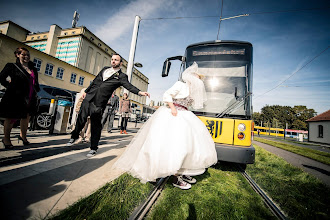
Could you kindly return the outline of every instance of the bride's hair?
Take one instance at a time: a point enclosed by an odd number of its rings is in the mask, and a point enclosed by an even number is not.
[[[198,73],[198,66],[196,62],[195,62],[183,72],[182,76],[182,80],[186,83],[187,83],[189,87],[190,97],[194,100],[193,103],[193,108],[195,109],[199,109],[203,108],[203,104],[207,99],[206,94],[205,87],[203,82],[198,76],[202,75]]]

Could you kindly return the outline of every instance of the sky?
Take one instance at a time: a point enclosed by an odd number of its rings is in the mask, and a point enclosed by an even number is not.
[[[304,105],[315,110],[319,114],[330,109],[330,0],[276,0],[224,0],[222,12],[224,18],[248,13],[250,16],[221,21],[219,40],[234,40],[247,41],[253,43],[253,112],[260,112],[261,108],[267,105],[278,105],[287,106]],[[61,0],[53,1],[6,1],[0,0],[0,21],[10,20],[32,32],[42,32],[49,31],[50,25],[57,24],[63,29],[71,27],[72,17],[75,10],[81,15],[77,26],[85,26],[128,61],[135,16],[139,15],[142,19],[140,23],[135,57],[135,61],[144,64],[139,70],[150,79],[148,90],[151,94],[151,99],[157,102],[162,100],[162,94],[178,80],[179,70],[179,61],[173,62],[169,76],[164,78],[161,77],[162,66],[165,59],[172,56],[183,55],[186,47],[191,44],[199,42],[216,40],[217,36],[221,9],[221,0],[126,0],[116,1],[110,0],[78,1],[74,0],[68,1]],[[200,17],[198,18],[172,19],[152,19],[156,18],[174,18],[177,17]],[[280,11],[290,11],[278,13],[263,13]],[[303,10],[299,9],[316,9],[314,10]]]

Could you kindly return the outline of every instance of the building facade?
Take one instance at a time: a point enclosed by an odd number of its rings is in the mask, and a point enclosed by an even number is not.
[[[315,142],[319,143],[330,144],[330,110],[327,111],[312,118],[308,120],[307,119],[308,125],[308,140],[311,142]]]
[[[104,66],[110,66],[111,56],[116,52],[91,32],[84,26],[80,27],[64,29],[55,24],[50,26],[49,32],[31,33],[24,28],[10,21],[0,22],[0,53],[1,57],[0,64],[1,71],[6,63],[16,61],[13,52],[18,47],[27,47],[31,55],[31,59],[35,64],[39,73],[39,80],[41,84],[49,85],[73,91],[80,92],[82,88],[86,88]],[[134,67],[132,73],[131,83],[142,91],[148,91],[148,78]],[[146,97],[141,97],[131,93],[129,96],[133,103],[137,104],[137,108],[142,112],[146,103]],[[127,62],[123,57],[123,63],[122,70],[126,73]],[[121,88],[116,91],[117,96],[122,96],[123,88]]]

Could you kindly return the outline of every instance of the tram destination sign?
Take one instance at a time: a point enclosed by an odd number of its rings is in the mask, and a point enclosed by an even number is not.
[[[217,55],[245,55],[245,49],[220,49],[222,50],[212,51],[193,51],[192,54],[194,56],[200,56]]]

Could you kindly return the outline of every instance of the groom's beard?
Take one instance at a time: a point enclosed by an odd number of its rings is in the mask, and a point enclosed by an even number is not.
[[[116,65],[112,65],[113,68],[116,69],[120,67],[120,64]]]

